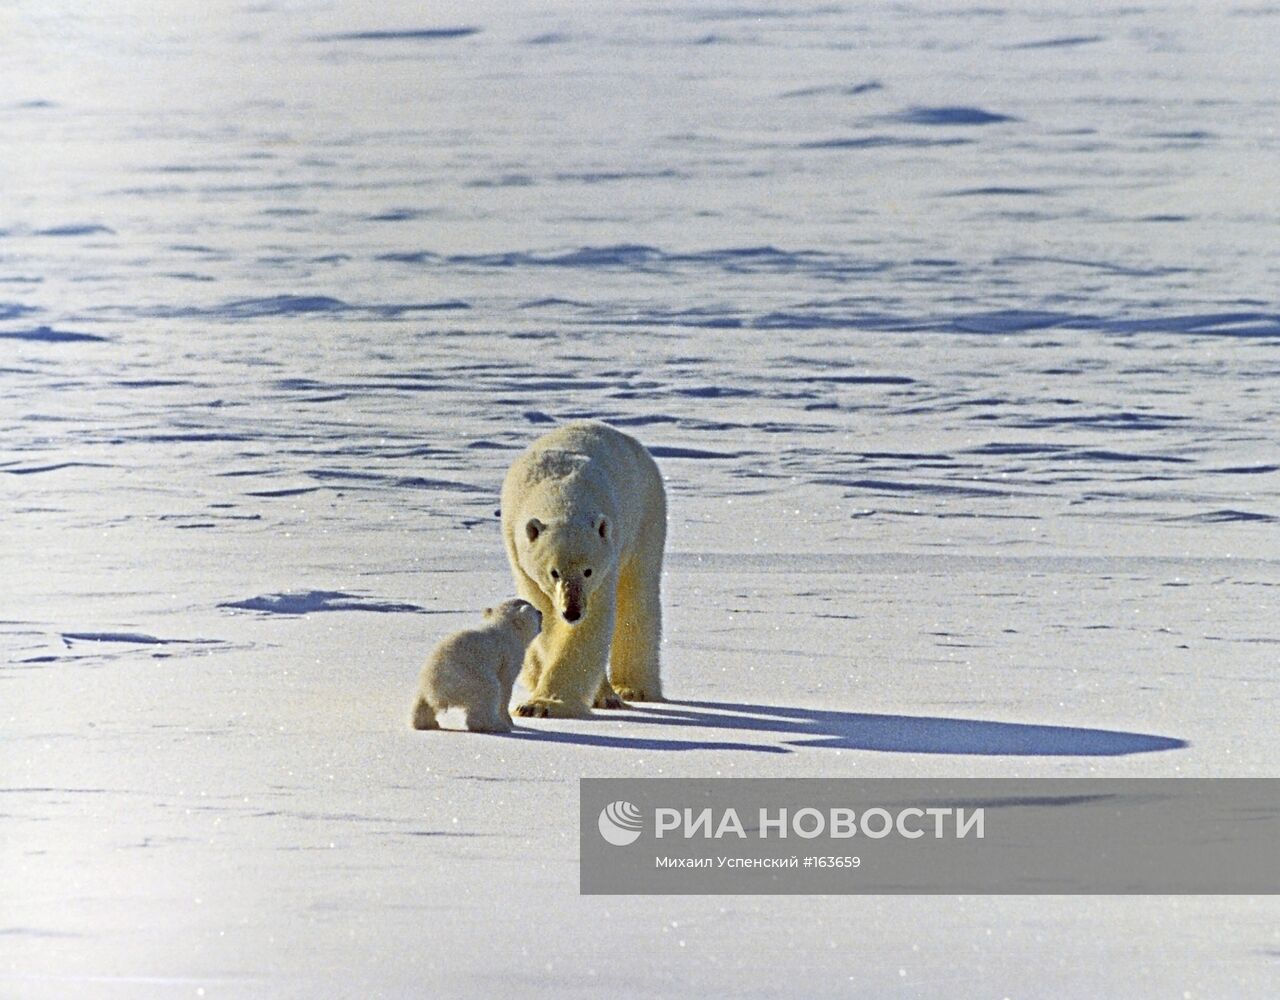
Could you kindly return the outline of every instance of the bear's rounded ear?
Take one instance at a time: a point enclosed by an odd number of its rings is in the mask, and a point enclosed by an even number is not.
[[[525,529],[528,540],[532,542],[536,540],[541,532],[545,529],[545,525],[537,518],[531,518],[526,524]]]
[[[600,538],[608,540],[609,525],[606,518],[601,517],[598,523],[597,530]]]

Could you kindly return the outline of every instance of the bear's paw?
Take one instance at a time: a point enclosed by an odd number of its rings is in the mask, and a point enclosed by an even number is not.
[[[514,715],[527,718],[582,718],[589,717],[591,711],[584,705],[574,705],[555,698],[535,697],[515,707]]]
[[[665,700],[658,689],[641,688],[623,685],[615,686],[615,693],[625,702],[659,702]]]
[[[611,688],[598,694],[593,704],[593,708],[611,710],[624,709],[628,707],[626,702],[614,689]]]

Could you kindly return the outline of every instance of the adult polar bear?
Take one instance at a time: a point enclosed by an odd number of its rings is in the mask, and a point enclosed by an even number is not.
[[[666,501],[661,475],[651,456],[638,441],[603,423],[577,420],[540,437],[511,465],[504,482],[501,501],[502,530],[518,594],[543,612],[543,630],[526,651],[521,679],[532,695],[515,713],[527,717],[578,717],[589,715],[589,707],[624,708],[624,700],[660,701],[659,652],[661,629],[660,580],[666,529]]]

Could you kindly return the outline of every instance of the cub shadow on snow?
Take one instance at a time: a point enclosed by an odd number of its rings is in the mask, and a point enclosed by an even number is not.
[[[769,753],[791,753],[793,747],[804,747],[926,754],[1000,756],[1116,756],[1184,748],[1188,741],[1171,737],[1101,729],[941,717],[886,715],[725,702],[674,701],[631,706],[625,713],[599,712],[601,718],[646,724],[720,730],[739,730],[791,736],[776,745],[712,740],[627,737],[579,732],[560,732],[518,728],[511,737],[584,745],[647,750],[730,749]]]

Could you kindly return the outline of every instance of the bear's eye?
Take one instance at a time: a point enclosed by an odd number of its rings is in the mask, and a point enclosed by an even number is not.
[[[553,568],[550,572],[550,575],[553,580],[558,580],[560,576],[557,570]]]
[[[590,577],[592,574],[592,569],[588,568],[584,570],[583,575],[585,577]]]

